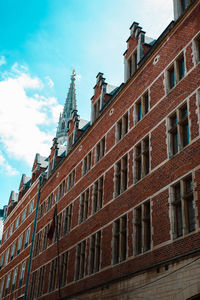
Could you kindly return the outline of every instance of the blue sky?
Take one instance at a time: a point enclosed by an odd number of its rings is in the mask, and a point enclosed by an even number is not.
[[[129,36],[129,28],[133,21],[139,22],[147,36],[157,38],[173,18],[172,0],[143,0],[137,1],[127,0],[7,0],[1,1],[0,8],[0,139],[0,208],[8,202],[11,190],[18,191],[20,180],[23,173],[30,176],[35,153],[48,156],[57,125],[59,114],[62,110],[69,86],[72,70],[76,69],[77,76],[76,87],[78,110],[81,118],[90,120],[90,100],[92,96],[97,73],[103,72],[107,82],[114,85],[119,85],[123,80],[123,53],[126,49],[126,41]]]

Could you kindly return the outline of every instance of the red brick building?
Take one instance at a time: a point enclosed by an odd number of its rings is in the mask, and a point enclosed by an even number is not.
[[[80,119],[76,106],[75,83],[75,72],[73,72],[68,95],[49,157],[44,158],[37,154],[32,168],[32,178],[22,175],[18,194],[11,192],[0,252],[0,299],[175,299],[200,299],[200,21],[200,1],[174,0],[174,19],[157,40],[148,39],[138,23],[134,22],[130,28],[130,36],[127,41],[127,49],[124,54],[125,81],[120,87],[114,87],[106,83],[102,73],[98,73],[91,104],[91,122],[87,123]]]

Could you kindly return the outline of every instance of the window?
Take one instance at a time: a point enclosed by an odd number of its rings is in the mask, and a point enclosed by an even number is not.
[[[179,182],[172,186],[171,191],[172,216],[172,230],[173,238],[177,238],[181,236],[185,235],[195,230],[195,212],[193,192],[193,188],[192,177],[190,176],[179,181]]]
[[[88,216],[88,212],[89,198],[89,189],[88,189],[83,193],[82,194],[80,198],[80,210],[79,223],[81,223],[86,220]]]
[[[10,260],[11,262],[15,254],[16,240],[12,245],[11,254]]]
[[[5,296],[7,296],[9,290],[10,282],[11,273],[10,273],[7,275],[7,279],[5,289]]]
[[[23,223],[26,217],[26,209],[24,209],[22,214],[22,218],[21,222]]]
[[[41,245],[42,231],[42,230],[38,233],[37,233],[34,244],[34,256],[37,256],[39,254]]]
[[[185,63],[184,54],[182,53],[173,63],[169,69],[168,68],[167,75],[167,89],[168,91],[172,89],[185,75]]]
[[[169,88],[172,89],[175,85],[175,70],[173,65],[169,70],[168,72],[169,76]]]
[[[15,229],[17,229],[19,225],[19,216],[16,220]]]
[[[56,285],[57,271],[57,258],[56,258],[51,262],[50,269],[49,285],[49,292],[53,291],[54,290]]]
[[[43,293],[43,282],[44,278],[45,266],[44,266],[40,268],[39,273],[38,284],[37,293],[37,297],[40,297]]]
[[[200,34],[194,41],[194,50],[196,65],[200,60]]]
[[[76,263],[75,280],[76,280],[80,279],[84,277],[85,269],[85,256],[86,248],[86,241],[83,241],[77,245],[76,259]]]
[[[30,203],[29,208],[29,214],[31,214],[33,210],[34,202],[34,201],[33,199]]]
[[[4,285],[4,279],[5,278],[1,279],[0,290],[0,300],[2,298]]]
[[[69,174],[68,179],[68,188],[67,186],[68,191],[74,186],[75,180],[75,170],[74,170]]]
[[[18,240],[17,254],[18,255],[19,254],[21,250],[22,242],[23,235],[21,235]]]
[[[99,271],[100,267],[100,259],[101,241],[101,231],[99,231],[91,236],[90,241],[90,256],[89,273],[91,274]]]
[[[125,260],[126,259],[127,251],[127,216],[125,215],[114,222],[114,226],[113,231],[114,234],[113,239],[113,263],[115,264]]]
[[[185,69],[184,56],[182,55],[178,58],[177,63],[177,73],[178,71],[177,78],[179,82],[185,75]]]
[[[56,216],[55,221],[56,227],[54,233],[54,242],[56,242],[58,238],[59,240],[61,236],[62,217],[62,212],[57,215]]]
[[[169,128],[168,132],[169,142],[169,156],[173,156],[189,144],[189,128],[187,104],[185,104],[185,105],[175,111],[169,118]]]
[[[136,182],[148,174],[150,169],[149,148],[149,137],[147,137],[138,144],[135,148],[135,182]]]
[[[128,112],[117,122],[116,131],[116,140],[117,142],[121,140],[125,135],[128,131]]]
[[[101,177],[94,183],[93,188],[93,213],[97,212],[99,210],[102,208],[103,196],[103,176]]]
[[[72,148],[73,142],[73,133],[69,136],[68,141],[68,150],[69,152]]]
[[[45,201],[40,205],[38,213],[38,219],[42,218],[45,212],[45,210],[46,202]]]
[[[29,227],[26,232],[25,238],[24,249],[28,246],[29,242],[30,231],[30,227]]]
[[[4,266],[6,266],[7,265],[9,256],[10,248],[6,251],[6,252]]]
[[[84,158],[83,163],[83,175],[85,175],[91,168],[91,152]]]
[[[186,10],[187,6],[187,5],[186,1],[188,0],[182,0],[180,1],[181,7],[181,11],[182,13]]]
[[[24,261],[21,266],[20,274],[19,281],[19,286],[17,287],[21,288],[23,283],[24,276],[25,270],[25,261]]]
[[[150,208],[150,201],[148,201],[138,207],[134,210],[134,245],[135,253],[136,255],[146,251],[150,249],[151,247],[151,227]]]
[[[135,123],[139,122],[148,112],[149,110],[149,96],[148,92],[146,93],[136,102],[135,109]]]
[[[94,107],[94,121],[97,119],[100,113],[100,99],[99,99],[95,102]]]
[[[68,260],[68,253],[67,251],[61,255],[60,264],[60,281],[61,287],[65,286],[67,281],[67,276]]]
[[[137,68],[137,51],[135,51],[130,57],[128,60],[128,66],[129,74],[129,78],[136,72]]]
[[[43,243],[42,250],[44,251],[47,247],[48,241],[48,237],[47,236],[50,228],[50,224],[49,224],[45,226],[43,239]]]
[[[50,162],[49,160],[48,173],[48,178],[50,176],[52,172],[54,167],[53,164],[54,163],[53,158]]]
[[[13,223],[10,228],[9,236],[11,236],[13,232]]]
[[[96,150],[96,162],[97,162],[104,156],[105,152],[105,138],[104,136],[98,144],[97,143]]]
[[[8,229],[5,233],[4,237],[4,241],[5,243],[8,237]]]
[[[53,193],[48,197],[47,202],[47,211],[50,210],[53,204]]]
[[[30,284],[29,295],[28,299],[31,300],[35,299],[36,289],[37,275],[37,271],[34,271],[32,274],[31,280]]]
[[[64,196],[65,192],[65,180],[59,185],[58,192],[58,200],[59,200]]]
[[[17,276],[17,269],[16,267],[13,273],[13,277],[12,284],[11,293],[13,293],[15,289],[16,280]]]
[[[0,265],[0,271],[3,265],[4,257],[4,253],[1,254]]]
[[[70,231],[71,227],[72,211],[72,204],[71,204],[65,209],[65,213],[64,228],[64,232],[63,230],[64,235],[68,233]]]
[[[114,180],[115,184],[115,195],[116,197],[121,194],[121,193],[127,189],[128,181],[128,158],[126,154],[122,159],[115,164],[115,176]]]

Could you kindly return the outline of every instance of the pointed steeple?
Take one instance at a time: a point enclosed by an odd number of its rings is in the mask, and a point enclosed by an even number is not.
[[[76,98],[75,85],[75,78],[76,74],[75,70],[73,70],[71,78],[71,81],[67,96],[63,111],[63,112],[64,113],[60,114],[59,121],[57,129],[56,138],[57,138],[59,143],[62,144],[66,142],[66,138],[67,134],[69,121],[72,119],[73,113],[73,112],[77,110]]]
[[[77,110],[76,100],[75,85],[75,74],[76,76],[75,70],[73,70],[71,78],[71,81],[67,96],[64,108],[63,114],[64,114],[69,117],[70,117],[73,111],[76,110]]]

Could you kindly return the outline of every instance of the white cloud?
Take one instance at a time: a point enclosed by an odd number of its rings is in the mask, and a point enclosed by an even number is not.
[[[55,123],[57,123],[62,106],[58,104],[57,99],[53,97],[46,97],[38,93],[38,89],[41,90],[44,86],[41,80],[36,77],[32,77],[28,74],[27,69],[22,66],[15,64],[12,68],[11,72],[4,74],[4,80],[0,82],[0,142],[3,144],[9,155],[13,156],[15,159],[24,160],[31,166],[33,162],[36,152],[48,156],[50,152],[50,148],[54,134],[52,131],[51,124],[55,130]],[[9,168],[7,165],[7,169],[9,172]],[[30,95],[31,90],[33,95]],[[37,90],[37,93],[33,93]]]
[[[51,76],[46,76],[45,78],[47,81],[47,83],[51,89],[54,85],[54,83],[50,77]]]
[[[0,66],[6,64],[6,60],[4,56],[1,56],[0,59]]]
[[[12,168],[5,159],[2,153],[1,152],[0,150],[0,173],[3,172],[1,173],[5,173],[10,176],[14,176],[19,174],[19,173],[16,169]]]

